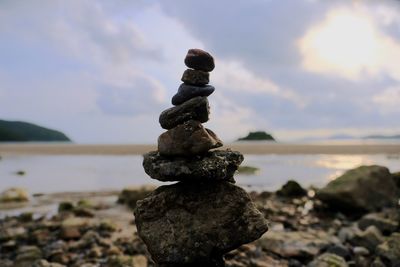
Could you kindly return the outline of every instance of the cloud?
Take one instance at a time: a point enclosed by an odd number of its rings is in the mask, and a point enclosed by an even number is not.
[[[177,91],[184,68],[183,59],[188,48],[197,47],[207,50],[216,57],[216,68],[211,74],[211,84],[216,86],[216,91],[210,98],[212,120],[207,124],[222,137],[233,140],[251,130],[265,129],[285,136],[315,129],[369,129],[375,127],[392,129],[399,118],[394,108],[383,111],[384,106],[393,106],[398,102],[389,88],[397,88],[400,75],[397,62],[400,39],[398,28],[400,24],[399,2],[379,2],[365,1],[354,4],[347,1],[293,1],[289,0],[275,1],[210,1],[176,0],[172,2],[157,0],[117,1],[89,0],[75,1],[45,0],[39,5],[33,1],[0,1],[0,85],[2,117],[24,119],[66,131],[74,140],[86,142],[154,142],[162,130],[157,122],[158,113],[170,106],[169,99]],[[354,67],[340,68],[318,58],[318,67],[305,68],[302,64],[305,59],[297,43],[310,32],[319,33],[320,27],[327,24],[327,15],[344,9],[351,16],[364,18],[371,30],[368,34],[379,39],[375,45],[381,50],[377,58],[369,58]],[[318,54],[307,51],[307,59],[315,59]],[[361,53],[356,59],[364,59]]]
[[[213,75],[213,81],[215,85],[228,91],[231,90],[241,92],[245,94],[265,94],[288,100],[303,108],[306,104],[305,100],[292,90],[284,89],[266,77],[262,78],[257,76],[249,70],[245,68],[241,62],[235,61],[229,61],[217,60],[218,64],[218,68]]]
[[[372,15],[366,10],[362,10],[352,7],[344,7],[330,10],[322,22],[309,28],[305,34],[298,42],[299,49],[302,56],[302,67],[311,72],[319,73],[327,75],[337,75],[349,79],[358,80],[368,78],[374,78],[386,74],[395,79],[400,79],[400,68],[396,62],[400,55],[400,43],[380,31],[377,23]],[[383,24],[388,25],[395,21],[389,17],[383,19]]]
[[[400,86],[395,86],[397,87],[390,87],[377,94],[373,95],[372,102],[376,104],[381,111],[385,114],[396,113],[400,113]]]
[[[161,84],[158,81],[146,76],[141,76],[137,77],[133,76],[131,83],[105,85],[99,89],[100,94],[97,101],[100,108],[103,112],[113,115],[133,116],[139,114],[155,114],[160,110],[165,99],[165,90]]]

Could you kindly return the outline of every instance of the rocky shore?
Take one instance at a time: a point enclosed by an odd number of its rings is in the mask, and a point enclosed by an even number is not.
[[[294,181],[289,182],[276,192],[249,193],[256,206],[269,221],[270,230],[255,242],[241,246],[225,255],[226,266],[235,267],[252,266],[256,267],[273,266],[368,266],[383,267],[400,266],[400,210],[398,205],[400,180],[399,173],[392,174],[383,166],[365,166],[349,171],[320,190],[310,188],[304,189]],[[65,266],[133,266],[155,266],[144,244],[138,236],[132,214],[136,201],[149,194],[154,188],[145,187],[122,190],[117,198],[116,192],[106,193],[80,193],[59,195],[53,198],[43,195],[33,199],[46,199],[46,205],[53,204],[58,209],[44,213],[38,212],[37,205],[20,214],[0,218],[0,266],[33,266],[37,267],[46,266],[58,267]],[[334,205],[334,203],[353,203],[357,205]],[[343,198],[341,202],[329,201],[339,197]],[[350,184],[358,184],[362,186],[351,187]],[[327,191],[330,195],[327,201]],[[0,214],[6,214],[3,209]],[[354,195],[358,199],[351,199]]]

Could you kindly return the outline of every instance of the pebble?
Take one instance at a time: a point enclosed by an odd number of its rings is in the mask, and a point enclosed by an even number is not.
[[[209,73],[204,71],[198,70],[189,69],[185,70],[182,76],[181,81],[185,83],[185,84],[196,85],[205,85],[209,83]]]
[[[176,106],[182,104],[187,101],[195,97],[200,96],[206,97],[210,95],[214,92],[215,88],[211,85],[199,86],[189,85],[184,83],[178,88],[178,92],[172,97],[172,104]]]
[[[203,50],[199,49],[189,49],[186,56],[184,61],[186,66],[193,69],[198,70],[206,71],[207,72],[211,72],[215,67],[214,60],[212,56],[207,52]]]
[[[223,145],[221,140],[210,130],[203,127],[199,121],[190,120],[179,125],[174,128],[167,131],[160,135],[158,139],[158,150],[161,155],[166,156],[191,156],[200,155],[205,153],[211,149],[220,147]]]
[[[204,123],[208,121],[209,117],[209,104],[207,98],[199,96],[189,100],[178,106],[172,107],[166,110],[161,113],[159,118],[159,122],[162,128],[169,130],[187,121],[191,120],[195,120]]]

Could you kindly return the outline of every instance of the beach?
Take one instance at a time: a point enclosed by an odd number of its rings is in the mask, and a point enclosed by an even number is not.
[[[244,154],[327,154],[342,154],[346,155],[357,154],[400,154],[400,143],[377,143],[323,144],[279,143],[258,142],[252,143],[247,142],[243,143],[234,143],[226,144],[220,149],[225,149],[229,148],[233,150],[239,151]],[[0,155],[9,154],[17,155],[20,154],[59,155],[137,155],[146,153],[157,149],[156,145],[150,144],[96,144],[44,143],[26,143],[20,144],[8,143],[0,144]]]

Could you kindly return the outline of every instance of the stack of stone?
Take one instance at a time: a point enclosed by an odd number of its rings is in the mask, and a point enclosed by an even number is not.
[[[153,259],[159,267],[194,266],[224,266],[223,255],[241,245],[257,239],[268,230],[267,221],[257,209],[246,192],[234,184],[233,175],[244,158],[241,153],[228,150],[209,150],[222,146],[222,141],[210,130],[201,125],[209,119],[209,106],[207,98],[216,89],[209,84],[209,72],[214,69],[214,58],[208,53],[199,49],[190,49],[185,59],[187,68],[182,77],[183,82],[172,100],[173,107],[161,113],[159,121],[162,127],[167,130],[158,138],[158,151],[150,152],[144,155],[143,167],[149,176],[160,181],[179,181],[175,184],[159,187],[146,198],[137,202],[134,214],[139,235],[146,244]]]

